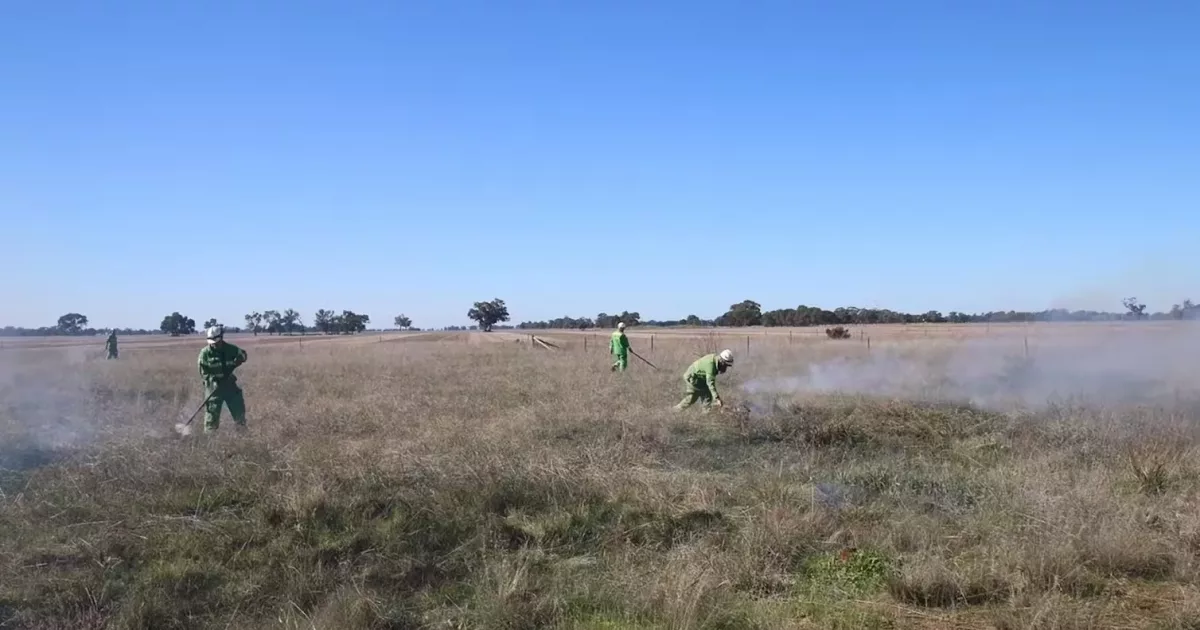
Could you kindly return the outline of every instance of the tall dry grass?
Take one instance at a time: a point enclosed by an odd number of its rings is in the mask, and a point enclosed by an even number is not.
[[[248,345],[250,360],[240,373],[249,409],[250,431],[237,435],[227,414],[218,435],[179,437],[171,428],[199,399],[194,346],[123,347],[121,361],[107,362],[54,347],[4,351],[0,373],[0,627],[41,628],[889,628],[1194,628],[1199,626],[1200,481],[1194,406],[1117,408],[1055,407],[1020,413],[862,397],[776,395],[754,413],[739,412],[740,383],[860,349],[841,342],[759,344],[721,379],[730,414],[670,413],[681,394],[681,370],[710,343],[702,338],[659,340],[652,355],[635,338],[635,347],[664,370],[655,372],[634,359],[627,374],[608,373],[608,357],[599,349],[536,350],[514,337],[493,344],[400,340]],[[937,365],[949,343],[917,342],[897,350]]]

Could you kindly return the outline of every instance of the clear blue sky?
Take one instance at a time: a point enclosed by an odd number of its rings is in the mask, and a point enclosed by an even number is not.
[[[62,312],[83,311],[96,326],[154,326],[170,311],[237,324],[248,310],[296,308],[309,323],[318,307],[366,312],[380,325],[404,311],[420,326],[462,324],[472,301],[501,297],[515,321],[631,309],[653,318],[717,315],[744,298],[775,308],[805,304],[875,306],[911,311],[1065,307],[1120,309],[1120,297],[1135,294],[1157,311],[1200,290],[1200,3],[1156,1],[687,2],[680,0],[379,2],[282,0],[188,1],[6,2],[0,10],[0,216],[4,220],[2,325],[51,325]]]

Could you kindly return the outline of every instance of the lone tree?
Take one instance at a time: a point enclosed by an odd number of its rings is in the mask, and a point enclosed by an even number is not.
[[[402,313],[394,318],[394,325],[401,329],[409,329],[412,325],[412,320]]]
[[[756,326],[762,325],[763,321],[763,316],[760,304],[751,300],[744,300],[743,302],[731,305],[729,311],[717,319],[718,325],[722,325],[735,327]]]
[[[503,300],[497,298],[489,302],[476,302],[473,308],[468,311],[467,315],[469,319],[476,321],[479,325],[480,330],[487,332],[491,331],[492,326],[497,323],[509,321],[510,317],[506,306]]]
[[[314,314],[314,325],[322,334],[329,334],[334,331],[334,319],[336,316],[332,310],[320,309]]]
[[[274,334],[282,332],[282,315],[276,310],[268,310],[263,312],[263,320],[265,324],[265,328],[268,334]]]
[[[161,331],[174,337],[182,335],[195,333],[196,329],[194,320],[184,316],[178,312],[174,312],[164,318],[160,326]]]
[[[216,318],[211,318],[206,320],[203,325],[205,329],[217,326],[218,322]]]
[[[1129,317],[1136,320],[1145,318],[1144,311],[1147,305],[1139,303],[1136,297],[1130,297],[1123,300],[1123,304],[1128,311]]]
[[[286,309],[279,317],[279,323],[282,331],[288,334],[293,334],[297,331],[303,332],[303,323],[300,314],[293,309]]]
[[[63,334],[72,335],[80,334],[88,323],[88,318],[82,314],[74,313],[68,313],[58,318],[57,322],[56,329]]]
[[[248,329],[252,331],[255,336],[262,330],[263,315],[258,312],[254,312],[245,315],[244,317]]]

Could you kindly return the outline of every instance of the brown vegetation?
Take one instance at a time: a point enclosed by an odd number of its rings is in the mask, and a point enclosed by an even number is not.
[[[766,409],[743,407],[738,383],[864,348],[809,339],[790,343],[786,333],[743,347],[703,337],[659,335],[652,354],[645,337],[632,336],[636,349],[663,369],[634,362],[625,374],[608,372],[607,347],[564,333],[550,353],[526,343],[473,343],[453,334],[254,344],[241,374],[252,426],[238,436],[226,414],[220,436],[178,437],[171,427],[199,401],[194,344],[124,343],[120,361],[105,361],[68,346],[5,348],[0,358],[0,627],[45,628],[671,628],[1194,628],[1200,626],[1200,473],[1193,408],[1120,410],[1056,407],[1036,413],[999,413],[959,406],[849,397],[775,397]],[[733,414],[670,413],[682,390],[682,369],[699,354],[726,344],[739,352],[737,366],[718,382]],[[910,350],[933,362],[950,343],[914,342]]]
[[[830,328],[826,328],[825,331],[826,336],[832,339],[848,339],[852,336],[850,330],[843,326],[838,325]]]

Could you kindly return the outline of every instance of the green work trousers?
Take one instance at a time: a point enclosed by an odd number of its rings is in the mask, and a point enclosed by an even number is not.
[[[628,364],[628,354],[615,354],[615,361],[610,370],[617,371],[626,371]]]
[[[699,401],[705,410],[711,409],[713,401],[713,396],[707,385],[703,380],[695,381],[688,378],[685,382],[685,396],[675,407],[676,410],[682,410],[687,408]]]
[[[115,348],[111,348],[106,351],[106,359],[110,360],[118,358],[118,350]]]
[[[206,404],[204,420],[204,429],[206,433],[215,431],[219,428],[222,405],[227,406],[235,424],[241,427],[245,427],[246,423],[245,413],[246,409],[242,390],[235,384],[207,385],[206,394],[213,392],[214,386],[216,390]]]

